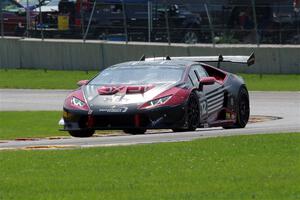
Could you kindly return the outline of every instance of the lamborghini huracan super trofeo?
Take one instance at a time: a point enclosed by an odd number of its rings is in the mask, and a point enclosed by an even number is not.
[[[171,129],[175,131],[193,131],[197,128],[220,126],[224,128],[244,128],[249,120],[249,98],[247,88],[242,78],[234,74],[219,69],[221,62],[230,62],[241,63],[250,65],[254,63],[254,53],[250,56],[222,56],[190,57],[169,57],[147,58],[143,57],[138,61],[126,62],[106,68],[91,80],[83,80],[78,82],[79,88],[69,94],[65,100],[63,108],[63,118],[64,130],[76,137],[88,137],[93,135],[95,130],[112,129],[119,129],[132,134],[142,134],[148,129]],[[213,67],[207,62],[218,62],[218,67]]]

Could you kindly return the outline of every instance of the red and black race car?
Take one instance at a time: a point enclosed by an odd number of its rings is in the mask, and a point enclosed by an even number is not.
[[[143,134],[148,129],[171,129],[175,131],[193,131],[197,128],[221,126],[225,128],[244,128],[248,121],[250,112],[248,91],[242,78],[238,76],[207,64],[209,62],[222,62],[229,62],[242,63],[250,65],[254,63],[254,53],[250,56],[221,56],[195,57],[173,57],[147,58],[143,56],[140,60],[118,64],[107,68],[101,72],[91,80],[78,81],[79,88],[68,95],[64,103],[63,112],[64,130],[76,137],[88,137],[93,135],[95,130],[112,129],[119,129],[132,134]]]

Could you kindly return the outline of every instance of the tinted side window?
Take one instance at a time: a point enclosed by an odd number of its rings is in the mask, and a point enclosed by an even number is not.
[[[199,75],[199,78],[205,77],[209,76],[208,75],[204,68],[200,65],[195,65],[196,70],[198,75]]]
[[[199,86],[199,74],[198,76],[196,69],[197,71],[196,66],[192,66],[189,73],[189,76],[194,86],[197,87]]]

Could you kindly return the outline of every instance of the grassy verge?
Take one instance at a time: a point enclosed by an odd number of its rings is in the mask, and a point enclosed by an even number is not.
[[[181,143],[170,143],[121,147],[114,147],[56,151],[1,151],[0,156],[0,199],[125,199],[206,199],[296,199],[300,199],[300,150],[299,146],[300,140],[299,132],[294,134],[239,136],[199,140]]]
[[[262,77],[258,75],[254,74],[240,74],[244,79],[246,83],[249,90],[256,91],[300,91],[300,74],[296,75],[263,75]]]
[[[49,70],[46,72],[42,70],[0,70],[0,88],[22,88],[41,89],[39,88],[48,89],[72,89],[76,88],[76,84],[78,80],[90,79],[98,73],[96,71],[92,71],[88,73],[81,71],[55,71]],[[249,90],[270,91],[300,91],[300,75],[264,75],[261,77],[258,75],[240,74],[245,80],[248,86]]]
[[[60,71],[50,70],[46,71],[42,70],[0,70],[0,88],[20,88],[29,89],[27,88],[34,89],[73,89],[77,87],[76,83],[80,80],[91,79],[98,73],[94,71],[87,73],[83,71]]]
[[[4,112],[0,112],[0,140],[4,140],[22,138],[43,138],[53,136],[70,136],[68,132],[64,131],[58,131],[62,127],[58,125],[58,121],[62,118],[62,111],[33,111],[29,112],[29,111],[24,112],[20,111],[6,111]],[[121,131],[107,130],[103,130],[99,131],[96,131],[96,134],[105,134],[118,133],[122,133]]]
[[[35,111],[31,112],[25,111],[27,112],[0,112],[0,139],[13,139],[17,138],[36,137],[40,137],[68,135],[68,133],[59,131],[59,127],[58,122],[62,116],[62,112],[54,111]]]

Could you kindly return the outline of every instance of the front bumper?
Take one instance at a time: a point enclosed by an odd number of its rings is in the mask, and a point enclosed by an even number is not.
[[[96,113],[90,114],[86,111],[71,110],[64,108],[64,113],[63,117],[64,123],[64,131],[69,131],[89,129],[99,130],[118,129],[133,129],[131,128],[149,129],[180,128],[185,126],[185,118],[186,108],[185,103],[181,105],[162,107],[146,110],[137,110],[136,112],[124,113]]]

